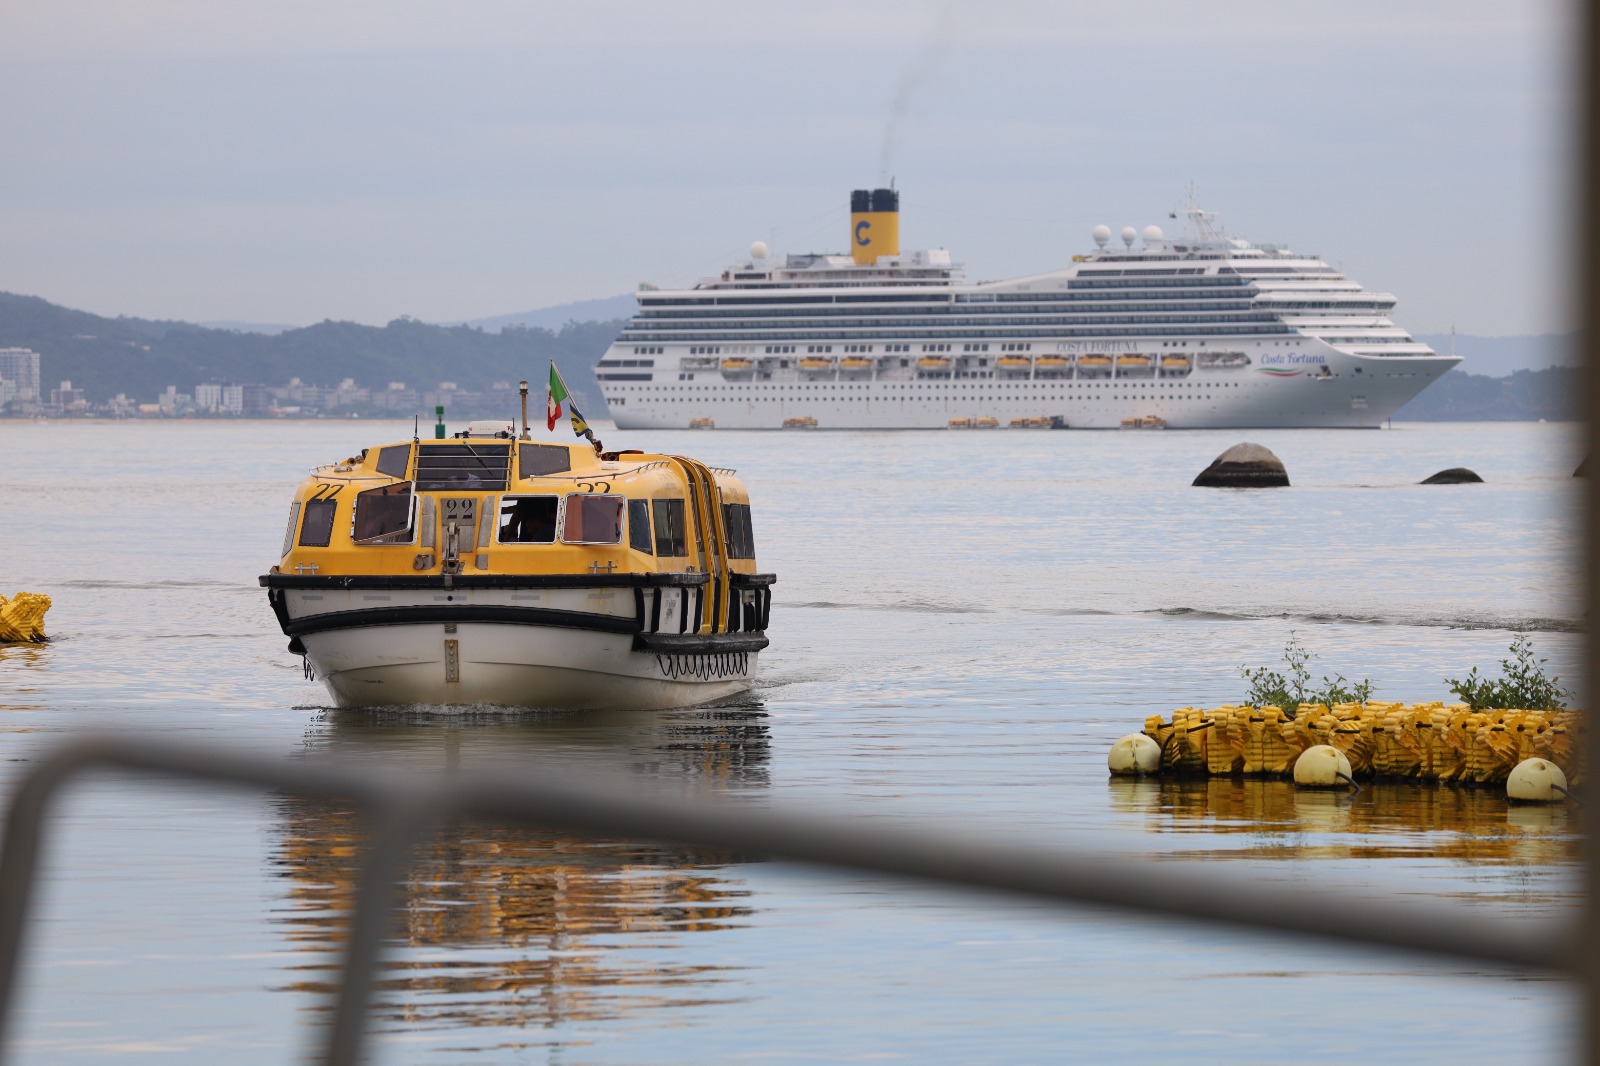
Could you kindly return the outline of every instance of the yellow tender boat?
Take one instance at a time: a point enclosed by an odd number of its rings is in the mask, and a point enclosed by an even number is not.
[[[501,422],[500,431],[382,445],[313,472],[295,492],[280,562],[259,579],[290,645],[340,706],[459,704],[649,710],[687,706],[736,694],[751,685],[759,652],[766,647],[773,575],[757,573],[748,493],[733,471],[712,468],[687,457],[627,451],[597,453],[587,445],[514,440]]]

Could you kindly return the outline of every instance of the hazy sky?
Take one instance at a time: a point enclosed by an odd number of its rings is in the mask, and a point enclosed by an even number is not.
[[[902,245],[948,247],[974,278],[997,278],[1058,267],[1089,247],[1092,225],[1164,223],[1191,183],[1234,234],[1321,254],[1368,286],[1399,295],[1398,321],[1414,329],[1499,335],[1569,329],[1564,281],[1568,243],[1571,6],[1546,0],[1402,0],[1142,2],[594,2],[359,0],[4,0],[0,7],[0,287],[101,313],[288,323],[474,318],[630,291],[641,281],[688,284],[763,238],[782,251],[843,250],[849,189],[877,184],[887,165],[902,192]]]

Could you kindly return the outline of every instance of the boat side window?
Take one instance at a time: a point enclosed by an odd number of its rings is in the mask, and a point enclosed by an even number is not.
[[[403,479],[407,477],[410,461],[411,445],[397,445],[380,448],[376,464],[377,472],[394,478]]]
[[[657,556],[687,556],[687,547],[685,535],[685,505],[682,499],[657,499],[651,501]]]
[[[726,503],[723,507],[728,540],[728,554],[730,558],[751,559],[755,558],[750,504]]]
[[[291,504],[288,522],[285,533],[280,557],[288,555],[294,544],[295,534],[302,505],[297,501]]]
[[[562,538],[564,542],[574,544],[616,544],[621,543],[625,498],[621,496],[576,493],[567,495]]]
[[[353,513],[352,538],[358,544],[409,543],[414,539],[412,486],[409,481],[363,491],[356,496]]]
[[[507,496],[502,498],[499,520],[498,543],[530,543],[549,544],[555,541],[559,500],[557,496]]]
[[[566,472],[570,470],[570,452],[566,447],[558,445],[540,444],[519,444],[518,449],[518,478],[528,478]]]
[[[630,546],[634,549],[647,554],[653,554],[653,545],[651,531],[651,524],[648,500],[633,499],[628,501],[628,522]]]
[[[330,543],[337,505],[337,501],[333,499],[312,499],[304,503],[299,545],[306,547],[327,547]]]

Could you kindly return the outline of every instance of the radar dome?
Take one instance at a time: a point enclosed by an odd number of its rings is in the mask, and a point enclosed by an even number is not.
[[[1112,232],[1109,226],[1102,224],[1094,227],[1092,234],[1093,239],[1098,247],[1104,247],[1111,237]]]
[[[751,257],[756,260],[764,260],[768,257],[769,249],[766,243],[758,240],[752,243],[750,250]]]
[[[1145,227],[1142,232],[1143,239],[1148,242],[1162,240],[1164,236],[1163,232],[1159,226],[1152,224]]]
[[[1126,246],[1131,247],[1137,235],[1135,228],[1131,226],[1124,226],[1120,232],[1120,237]]]

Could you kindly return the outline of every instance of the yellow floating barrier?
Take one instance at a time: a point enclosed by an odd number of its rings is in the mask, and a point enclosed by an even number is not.
[[[51,599],[43,594],[20,592],[9,600],[0,594],[0,643],[42,643],[47,640],[43,626],[44,615],[51,605]]]
[[[1173,711],[1170,720],[1158,714],[1146,718],[1142,732],[1159,747],[1161,775],[1287,777],[1304,751],[1324,744],[1348,760],[1353,777],[1478,785],[1504,784],[1516,767],[1530,759],[1543,759],[1557,767],[1574,788],[1582,781],[1579,742],[1585,725],[1582,710],[1545,711],[1514,709],[1472,711],[1466,704],[1373,702],[1359,704],[1305,705],[1290,719],[1281,708],[1225,705],[1209,710],[1186,706]]]

